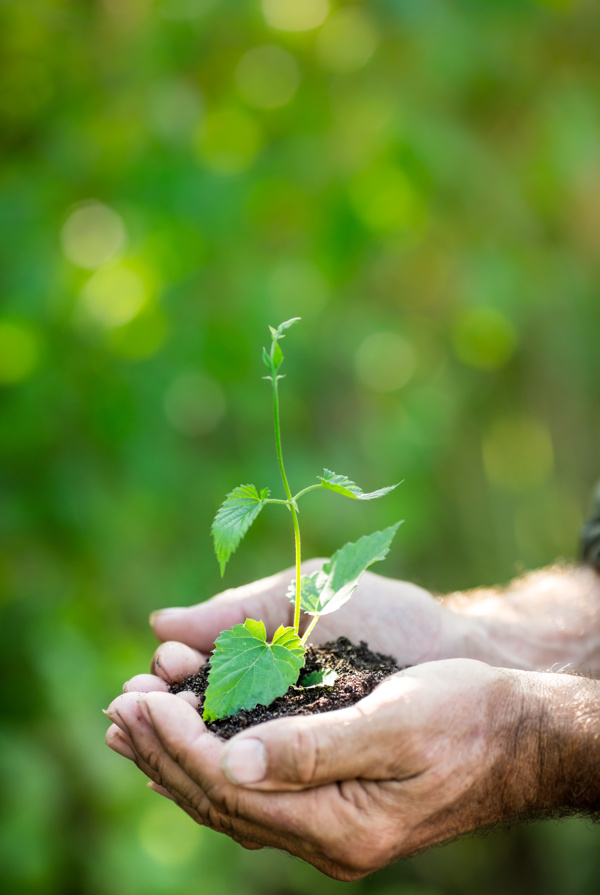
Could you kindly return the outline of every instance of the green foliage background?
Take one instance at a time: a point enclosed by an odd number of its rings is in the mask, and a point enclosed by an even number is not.
[[[309,484],[325,465],[371,489],[405,480],[386,501],[351,507],[333,495],[314,495],[303,506],[305,554],[325,554],[377,527],[406,518],[383,573],[407,577],[439,592],[508,580],[520,570],[574,555],[590,487],[598,473],[600,277],[600,13],[594,0],[373,0],[369,3],[313,0],[4,0],[0,5],[0,107],[3,123],[0,355],[2,499],[3,800],[0,851],[5,892],[71,895],[261,892],[265,895],[347,891],[409,895],[478,892],[596,893],[599,875],[598,831],[579,821],[538,825],[459,842],[345,887],[280,854],[246,852],[225,838],[199,827],[146,789],[137,770],[104,749],[101,711],[130,675],[147,668],[154,644],[145,619],[157,607],[201,601],[222,587],[207,532],[224,493],[243,480],[279,489],[270,425],[270,396],[259,356],[271,323],[302,315],[286,343],[286,379],[282,384],[284,446],[292,488]],[[268,508],[229,565],[226,586],[240,584],[292,563],[291,537],[276,508]],[[290,31],[299,10],[310,27]]]

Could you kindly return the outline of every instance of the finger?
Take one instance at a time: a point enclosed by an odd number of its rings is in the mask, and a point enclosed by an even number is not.
[[[262,793],[249,793],[231,785],[222,772],[219,758],[225,744],[214,735],[209,733],[197,712],[193,712],[176,700],[159,693],[145,694],[140,700],[139,707],[152,727],[166,753],[197,787],[197,795],[193,801],[195,810],[203,817],[205,824],[221,832],[225,832],[239,841],[282,847],[282,834],[277,825],[274,832],[268,810],[262,809],[260,820],[254,819],[252,807],[246,816],[246,811],[240,811],[236,803],[240,799],[271,800],[272,796]],[[171,785],[168,791],[173,792]]]
[[[175,797],[164,787],[155,783],[151,780],[147,782],[146,787],[150,790],[167,799],[177,804]]]
[[[287,623],[292,617],[293,608],[285,595],[294,573],[289,569],[275,575],[239,588],[228,590],[200,604],[186,608],[171,608],[157,611],[151,615],[150,622],[157,637],[160,641],[171,640],[181,641],[206,653],[211,651],[220,632],[244,621],[248,618],[262,619],[271,635],[281,623]]]
[[[148,692],[157,691],[168,692],[169,687],[165,680],[153,674],[138,674],[133,677],[124,683],[123,688],[123,692]]]
[[[196,674],[201,666],[206,662],[206,658],[203,654],[181,642],[173,641],[166,641],[156,650],[151,665],[151,672],[169,684],[178,683],[186,676]]]
[[[191,706],[197,711],[200,701],[200,697],[196,695],[193,691],[187,690],[183,690],[178,693],[174,694],[177,698],[182,700],[186,702]]]
[[[160,775],[159,758],[161,747],[159,742],[139,707],[140,693],[129,692],[118,697],[111,703],[105,713],[113,722],[112,727],[120,731],[123,738],[130,747],[132,754],[132,759],[141,771],[155,783],[160,785],[164,782]],[[187,804],[184,791],[185,787],[175,794],[183,807]],[[176,774],[172,776],[171,783],[175,786],[179,778]],[[177,698],[168,694],[162,694],[179,702]]]
[[[207,731],[197,713],[187,711],[185,707],[161,693],[151,693],[143,696],[141,701],[164,748],[198,785],[199,799],[193,804],[206,825],[218,831],[226,833],[237,841],[284,849],[312,863],[327,873],[332,873],[332,860],[345,862],[348,849],[348,830],[360,828],[367,823],[372,800],[361,784],[357,783],[342,796],[339,785],[331,785],[298,792],[257,792],[230,784],[222,772],[219,760],[224,744]]]
[[[183,810],[199,824],[203,825],[202,819],[199,816],[190,806],[180,801],[174,796],[164,787],[151,781],[147,782],[146,787],[157,794],[172,802]]]
[[[105,740],[106,745],[112,750],[118,754],[134,762],[136,759],[135,753],[127,736],[121,732],[116,725],[112,724],[106,733]]]
[[[398,674],[384,682],[369,696],[349,708],[316,715],[284,718],[257,726],[232,738],[224,748],[220,762],[227,779],[236,784],[262,790],[298,790],[346,780],[364,779],[371,780],[407,779],[422,770],[414,764],[403,735],[402,722],[403,710],[414,696],[415,682]]]
[[[158,784],[151,780],[149,780],[146,785],[148,789],[152,791],[177,805],[180,808],[191,817],[194,821],[200,825],[204,825],[202,819],[194,809],[189,805],[177,798],[167,789],[163,786]]]
[[[286,847],[279,832],[274,832],[239,815],[235,809],[231,811],[218,790],[224,785],[235,797],[241,792],[227,782],[220,769],[219,760],[213,756],[222,750],[223,743],[212,734],[208,733],[197,712],[191,711],[179,701],[168,696],[161,715],[167,719],[168,735],[168,748],[165,748],[164,729],[159,734],[148,701],[149,696],[153,707],[156,695],[165,698],[163,694],[153,693],[140,699],[139,708],[149,722],[164,749],[164,756],[160,762],[160,776],[174,800],[199,822],[220,832],[224,832],[245,846],[258,848],[263,846]],[[136,748],[148,755],[147,747],[137,735],[135,739]],[[193,753],[193,758],[191,762],[186,759]],[[170,766],[165,757],[172,760]]]

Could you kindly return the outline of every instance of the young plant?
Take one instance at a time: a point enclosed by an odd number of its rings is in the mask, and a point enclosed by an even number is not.
[[[288,596],[294,606],[293,626],[280,625],[271,642],[267,641],[265,625],[261,620],[249,619],[222,632],[216,640],[208,678],[203,715],[205,720],[214,720],[234,714],[242,709],[251,710],[258,704],[268,705],[297,682],[303,665],[307,639],[321,616],[337,610],[352,596],[364,571],[374,563],[385,558],[400,522],[347,544],[337,551],[321,569],[309,576],[301,575],[301,543],[298,501],[312,490],[328,490],[355,500],[369,500],[383,496],[398,486],[394,485],[367,493],[346,477],[325,469],[317,482],[292,495],[284,465],[281,440],[278,383],[283,378],[279,373],[284,357],[280,344],[286,332],[299,318],[293,318],[271,329],[271,350],[263,349],[263,360],[268,369],[267,379],[272,383],[276,452],[285,498],[271,498],[268,489],[259,490],[252,484],[240,485],[230,492],[216,514],[212,527],[215,551],[223,575],[227,561],[266,504],[284,506],[290,512],[295,542],[295,578],[290,585]],[[303,636],[299,635],[301,611],[312,618]],[[300,682],[305,686],[329,682],[311,679]]]

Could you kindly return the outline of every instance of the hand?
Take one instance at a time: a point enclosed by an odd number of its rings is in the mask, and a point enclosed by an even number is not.
[[[225,744],[207,731],[199,715],[184,699],[157,692],[142,694],[126,693],[110,704],[109,715],[126,737],[132,757],[153,782],[152,787],[176,801],[197,822],[226,833],[248,847],[275,846],[305,859],[328,875],[341,880],[356,880],[391,862],[458,835],[515,816],[536,802],[539,770],[537,704],[528,680],[539,676],[498,669],[470,660],[450,660],[425,664],[393,675],[354,707],[320,715],[276,720],[244,732]]]
[[[445,608],[425,590],[411,583],[388,579],[366,571],[351,600],[339,610],[318,620],[311,642],[323,643],[343,635],[356,642],[364,639],[371,649],[393,656],[401,666],[411,665],[456,654],[456,645],[461,637],[461,618]],[[151,622],[158,639],[162,641],[179,641],[205,654],[211,651],[220,632],[250,618],[263,619],[270,637],[280,624],[293,624],[293,605],[285,596],[295,571],[291,569],[268,578],[220,594],[205,602],[189,608],[166,609],[153,614]],[[181,671],[186,662],[178,665],[173,648],[169,647],[168,659],[160,647],[155,657],[154,671],[168,680]],[[304,564],[303,571],[309,573],[320,567],[323,561],[314,560]]]

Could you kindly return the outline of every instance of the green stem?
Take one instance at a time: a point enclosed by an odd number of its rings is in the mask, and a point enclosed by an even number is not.
[[[303,636],[301,640],[301,645],[304,646],[310,634],[314,628],[320,617],[317,613],[313,618],[309,626]]]
[[[282,481],[292,516],[295,541],[296,571],[296,591],[294,617],[294,632],[298,634],[300,619],[301,572],[301,543],[298,516],[285,471],[282,454],[277,376],[273,375],[272,381],[273,385],[274,420],[276,448],[278,462]]]
[[[312,485],[304,489],[294,496],[294,500],[296,501],[307,493],[314,490],[323,488],[323,484],[315,484],[317,485]]]
[[[290,508],[290,503],[286,498],[286,500],[271,498],[265,498],[263,501],[264,504],[278,504],[283,505]]]

